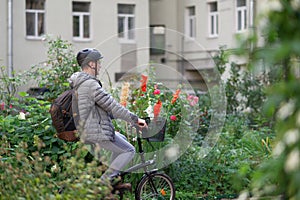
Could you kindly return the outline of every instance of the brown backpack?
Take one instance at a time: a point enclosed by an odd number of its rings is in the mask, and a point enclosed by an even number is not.
[[[78,136],[76,134],[76,128],[73,117],[72,106],[72,97],[74,94],[74,89],[69,89],[57,97],[52,104],[49,111],[52,119],[52,124],[56,130],[58,138],[59,138],[66,141],[76,141],[78,140]]]
[[[72,98],[76,96],[75,92],[84,81],[78,85],[74,88],[67,90],[57,97],[52,104],[49,111],[52,119],[52,124],[56,130],[57,132],[57,137],[65,141],[74,142],[74,141],[78,141],[79,139],[74,121],[72,109]]]

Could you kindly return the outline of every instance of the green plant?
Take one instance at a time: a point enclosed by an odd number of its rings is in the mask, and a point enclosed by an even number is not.
[[[104,168],[95,160],[89,163],[85,162],[84,157],[87,151],[82,146],[77,149],[74,156],[72,158],[66,157],[62,159],[60,165],[54,160],[52,158],[37,151],[30,153],[29,147],[26,142],[21,142],[17,145],[11,145],[5,136],[0,141],[0,192],[1,198],[6,199],[106,199],[109,195],[111,199],[118,199],[110,194],[112,189],[109,184],[104,183],[100,181],[101,172]]]
[[[264,45],[260,48],[255,48],[252,53],[253,55],[252,66],[257,69],[262,60],[266,70],[272,73],[276,82],[272,81],[270,86],[267,90],[267,99],[264,105],[264,110],[269,119],[274,121],[276,136],[272,151],[272,156],[261,164],[253,177],[251,191],[253,195],[262,198],[268,196],[279,196],[284,199],[300,199],[299,181],[300,171],[300,160],[299,117],[299,107],[300,103],[299,88],[299,78],[298,74],[300,50],[299,47],[300,43],[299,38],[300,33],[299,10],[299,2],[291,0],[270,1],[269,9],[259,16],[259,20],[263,21],[263,27],[259,27],[264,38]]]
[[[56,38],[47,37],[45,41],[46,41],[48,46],[47,57],[47,61],[34,66],[24,74],[34,80],[40,88],[45,88],[51,91],[44,94],[44,99],[52,100],[56,98],[57,96],[70,87],[68,80],[73,73],[80,70],[80,66],[78,66],[75,55],[73,51],[73,48],[71,43],[58,37]]]
[[[251,178],[256,168],[260,163],[269,158],[270,154],[270,142],[274,136],[269,128],[265,127],[258,130],[252,130],[247,124],[242,117],[231,116],[227,119],[226,124],[218,142],[207,156],[203,158],[199,153],[202,147],[197,144],[192,145],[185,154],[181,157],[168,168],[168,174],[172,176],[178,191],[185,191],[184,194],[193,194],[194,197],[199,197],[227,195],[231,194],[237,196],[239,191],[250,188]]]

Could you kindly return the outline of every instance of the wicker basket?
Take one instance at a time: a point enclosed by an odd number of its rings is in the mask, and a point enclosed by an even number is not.
[[[79,138],[76,130],[72,131],[66,131],[58,133],[57,132],[57,137],[62,140],[69,142],[74,142],[79,140]]]

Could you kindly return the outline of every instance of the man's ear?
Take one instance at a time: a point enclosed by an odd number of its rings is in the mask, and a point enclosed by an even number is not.
[[[90,68],[95,69],[95,63],[93,61],[89,61],[88,64],[90,67]]]

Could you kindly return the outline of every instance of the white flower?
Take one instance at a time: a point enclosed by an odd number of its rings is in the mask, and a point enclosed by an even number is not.
[[[243,193],[242,191],[238,198],[238,200],[245,200],[249,199],[249,196],[247,191],[243,191]]]
[[[276,11],[280,11],[282,10],[282,6],[279,0],[270,0],[266,3],[264,3],[260,6],[259,11],[260,13],[264,13],[268,14],[269,12]]]
[[[291,3],[291,4],[293,8],[293,9],[297,10],[300,9],[300,0],[292,0]]]
[[[298,112],[296,116],[296,124],[299,128],[300,126],[300,112]]]
[[[56,164],[51,167],[51,172],[56,172],[57,168]]]
[[[300,153],[298,149],[293,150],[290,154],[289,154],[285,163],[285,171],[288,172],[292,172],[296,170],[300,167],[300,162],[299,157],[300,159]]]
[[[176,145],[174,145],[172,146],[166,150],[165,154],[167,158],[170,158],[168,159],[173,160],[177,158],[179,154],[179,147]]]
[[[299,140],[299,131],[296,129],[292,129],[290,130],[289,130],[285,133],[284,138],[285,143],[289,146],[293,145],[294,144]]]
[[[273,156],[277,157],[278,156],[283,152],[285,148],[285,144],[283,142],[279,142],[275,147],[275,149],[274,147],[272,154],[273,152]]]
[[[281,106],[277,113],[277,117],[282,120],[286,119],[288,117],[294,112],[295,108],[295,102],[294,100],[290,100],[290,101],[286,103]]]
[[[153,118],[154,116],[153,111],[153,107],[149,104],[148,108],[144,111],[148,114],[148,117]]]
[[[19,114],[18,119],[21,120],[25,120],[26,119],[25,114],[24,112],[19,112]]]

